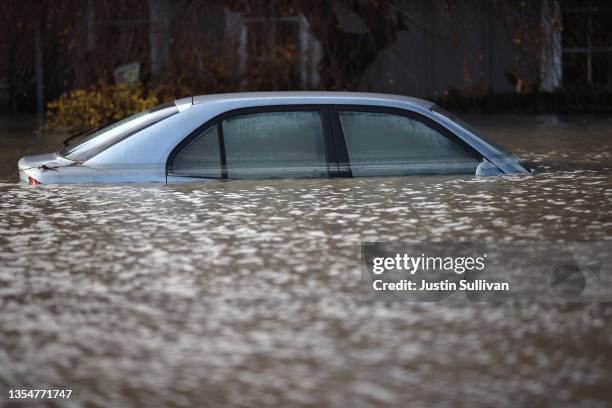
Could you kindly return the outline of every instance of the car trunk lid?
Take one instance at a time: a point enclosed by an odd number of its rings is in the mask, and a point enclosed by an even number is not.
[[[18,163],[19,177],[21,181],[31,184],[37,184],[44,183],[44,177],[41,177],[45,171],[61,167],[72,166],[75,162],[64,158],[55,153],[26,156],[20,159]]]

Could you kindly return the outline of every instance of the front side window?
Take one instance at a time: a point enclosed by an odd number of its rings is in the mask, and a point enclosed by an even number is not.
[[[394,114],[374,112],[340,111],[339,114],[347,148],[353,176],[392,176],[422,174],[473,174],[480,161],[462,147],[422,121],[414,118]]]
[[[248,114],[231,117],[222,121],[223,135],[227,164],[228,178],[302,177],[326,177],[326,159],[324,151],[323,130],[319,111],[289,111],[287,112],[269,112]]]

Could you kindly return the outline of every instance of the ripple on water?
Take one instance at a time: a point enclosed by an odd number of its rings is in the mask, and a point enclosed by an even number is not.
[[[0,383],[7,386],[70,384],[83,404],[119,405],[188,406],[197,401],[217,405],[399,405],[406,401],[421,405],[461,400],[488,405],[535,402],[551,398],[559,404],[606,404],[609,400],[612,334],[608,330],[612,309],[605,304],[573,305],[526,305],[519,307],[455,307],[436,305],[363,304],[359,302],[359,242],[384,240],[589,241],[611,240],[612,186],[610,155],[606,150],[580,155],[582,166],[546,165],[572,153],[548,151],[542,140],[542,153],[529,153],[527,159],[542,164],[539,174],[490,178],[458,177],[277,181],[241,181],[200,185],[160,186],[41,186],[0,184]]]

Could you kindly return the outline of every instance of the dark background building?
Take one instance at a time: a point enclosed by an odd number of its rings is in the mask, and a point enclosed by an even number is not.
[[[163,86],[168,94],[224,92],[247,90],[361,90],[404,94],[428,98],[492,96],[499,94],[527,94],[595,88],[609,95],[612,84],[612,3],[602,0],[544,0],[540,1],[486,0],[448,0],[430,1],[390,0],[376,2],[369,0],[319,2],[301,1],[95,0],[25,1],[5,2],[0,10],[5,33],[0,39],[0,103],[2,108],[14,111],[43,110],[47,102],[70,90],[85,88],[100,82],[111,83],[127,80],[150,86]]]

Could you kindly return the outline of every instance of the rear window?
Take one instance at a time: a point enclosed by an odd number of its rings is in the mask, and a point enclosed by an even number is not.
[[[61,150],[59,154],[67,159],[75,161],[85,161],[91,158],[115,144],[138,132],[163,120],[177,113],[178,109],[173,102],[154,107],[126,118],[96,131],[86,136]]]

